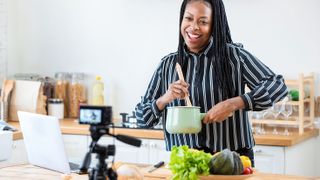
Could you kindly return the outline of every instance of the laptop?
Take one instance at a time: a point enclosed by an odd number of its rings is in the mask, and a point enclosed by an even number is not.
[[[58,118],[57,117],[49,116],[26,112],[18,111],[18,116],[26,148],[29,163],[40,167],[68,174],[71,172],[76,172],[79,168],[79,166],[72,164],[72,167],[70,167],[65,149]]]

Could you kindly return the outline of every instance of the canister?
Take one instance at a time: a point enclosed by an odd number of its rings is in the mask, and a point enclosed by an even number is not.
[[[62,99],[56,98],[52,98],[48,100],[48,115],[57,117],[59,119],[63,119],[64,117],[64,104]]]

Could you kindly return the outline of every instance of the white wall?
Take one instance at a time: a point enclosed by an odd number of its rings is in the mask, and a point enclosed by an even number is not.
[[[88,85],[92,81],[94,74],[102,75],[105,81],[106,102],[114,107],[115,115],[119,112],[130,112],[144,93],[152,74],[161,58],[167,54],[176,50],[178,37],[178,19],[181,0],[59,0],[8,0],[9,33],[8,72],[12,74],[20,72],[33,72],[52,76],[56,71],[83,72],[89,74]],[[225,4],[228,15],[229,23],[234,41],[243,43],[245,47],[276,72],[291,78],[296,78],[300,72],[315,72],[320,75],[319,63],[320,51],[319,45],[320,39],[320,0],[225,0]]]

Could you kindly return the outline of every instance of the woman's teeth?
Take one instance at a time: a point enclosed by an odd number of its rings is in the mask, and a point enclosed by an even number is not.
[[[192,39],[196,39],[200,37],[200,35],[195,34],[187,33],[191,40]]]

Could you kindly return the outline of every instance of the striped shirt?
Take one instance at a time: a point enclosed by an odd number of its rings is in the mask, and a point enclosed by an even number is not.
[[[259,111],[267,108],[287,95],[287,88],[281,75],[277,75],[273,72],[264,64],[238,44],[228,44],[228,50],[229,58],[232,69],[232,75],[236,96],[240,96],[244,100],[245,108],[234,112],[233,116],[219,123],[217,122],[205,124],[203,122],[201,132],[197,134],[170,134],[165,130],[166,120],[166,108],[160,112],[156,104],[156,100],[160,97],[165,94],[170,84],[178,80],[179,78],[175,69],[175,65],[178,57],[178,53],[172,53],[164,57],[161,61],[153,75],[145,94],[135,108],[138,123],[148,127],[153,127],[161,120],[163,124],[166,145],[166,149],[170,151],[173,146],[187,145],[191,148],[208,148],[213,152],[219,151],[227,148],[233,150],[237,150],[241,148],[251,148],[255,145],[247,113],[249,110]],[[200,112],[207,112],[216,104],[222,100],[220,91],[213,79],[212,74],[213,69],[212,60],[209,49],[213,44],[211,40],[207,47],[202,53],[196,54],[190,53],[185,51],[186,68],[185,81],[190,84],[189,91],[192,104],[201,107]],[[167,105],[167,107],[185,105],[185,101],[177,99]],[[251,91],[245,93],[245,84]]]

